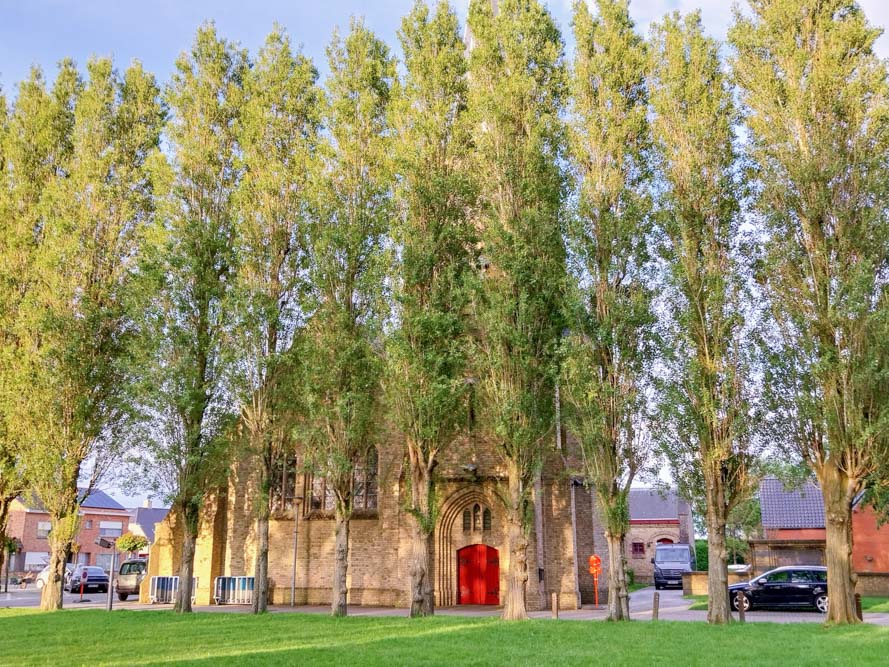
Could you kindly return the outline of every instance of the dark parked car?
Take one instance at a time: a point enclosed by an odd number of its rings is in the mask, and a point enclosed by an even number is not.
[[[813,607],[824,614],[828,610],[827,571],[826,567],[810,566],[780,567],[767,572],[749,582],[736,584],[729,586],[732,607],[738,611],[741,590],[745,593],[745,610],[755,607]]]
[[[120,567],[116,583],[117,596],[119,600],[125,601],[129,595],[138,595],[141,584],[144,578],[147,567],[147,560],[143,559],[131,559],[123,562]]]
[[[104,593],[108,591],[109,581],[109,577],[101,567],[78,565],[73,572],[65,586],[66,590],[72,593],[80,592],[83,581],[83,592],[94,591]]]

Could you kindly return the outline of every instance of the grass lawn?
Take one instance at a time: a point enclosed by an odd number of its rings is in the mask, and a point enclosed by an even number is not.
[[[862,610],[866,612],[889,612],[889,597],[862,597]],[[684,596],[685,600],[695,601],[689,608],[691,610],[707,610],[707,596],[703,595],[695,596]]]
[[[628,592],[631,593],[651,586],[651,584],[643,583],[636,582],[628,585]]]
[[[889,627],[861,626],[828,629],[818,624],[787,625],[754,623],[716,627],[686,622],[635,622],[616,624],[603,622],[543,620],[509,623],[489,618],[438,617],[419,620],[391,617],[334,619],[320,615],[280,613],[259,617],[238,613],[202,613],[181,617],[167,611],[65,611],[46,614],[18,609],[0,611],[0,662],[4,665],[152,665],[164,663],[193,664],[372,665],[542,665],[593,664],[620,665],[661,664],[694,665],[857,665],[885,664]]]

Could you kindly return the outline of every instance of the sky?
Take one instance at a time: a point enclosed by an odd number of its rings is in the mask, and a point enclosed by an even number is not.
[[[72,57],[82,69],[90,56],[111,56],[121,69],[137,58],[165,84],[169,79],[178,55],[189,48],[197,26],[212,19],[221,35],[256,53],[275,21],[279,23],[315,62],[321,72],[326,72],[325,48],[336,26],[347,29],[351,15],[363,17],[368,27],[398,51],[396,33],[402,17],[408,12],[414,0],[139,0],[0,0],[0,89],[12,98],[18,81],[26,79],[33,64],[41,67],[51,81],[57,64],[63,57]],[[710,35],[724,41],[732,16],[732,0],[631,0],[630,11],[640,30],[647,35],[649,25],[674,9],[684,13],[700,8],[704,24]],[[872,23],[881,27],[889,26],[889,0],[858,0]],[[548,0],[547,4],[570,44],[571,0]],[[105,485],[107,491],[129,507],[142,503],[145,494],[128,495],[113,485]],[[889,58],[889,35],[882,36],[876,45],[880,57]],[[461,18],[465,20],[469,0],[452,0]]]
[[[0,0],[0,87],[11,97],[18,82],[26,78],[32,65],[39,65],[51,80],[58,60],[69,55],[82,67],[91,56],[111,56],[121,69],[136,57],[164,83],[169,79],[177,56],[189,47],[196,28],[205,20],[214,20],[220,34],[255,53],[276,20],[286,28],[294,42],[303,45],[305,53],[313,58],[321,71],[326,71],[325,48],[335,27],[347,27],[351,16],[363,16],[368,26],[397,50],[396,32],[402,16],[408,12],[414,0],[215,0],[42,0]],[[651,22],[674,10],[685,12],[700,8],[706,28],[712,36],[724,40],[732,14],[732,0],[631,0],[631,12],[639,28],[646,33]],[[872,23],[881,26],[889,25],[889,2],[885,0],[860,0],[861,4]],[[548,0],[547,4],[567,37],[570,32],[570,10],[573,0]],[[877,44],[881,57],[889,57],[889,36],[883,36]],[[452,0],[461,17],[465,20],[469,0]]]

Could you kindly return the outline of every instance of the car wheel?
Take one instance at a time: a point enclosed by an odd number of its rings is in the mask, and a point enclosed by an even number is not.
[[[119,600],[119,601],[124,602],[128,599],[128,594],[124,593],[118,593],[117,596]]]
[[[43,580],[42,579],[38,579],[35,584],[37,589],[38,590],[42,590],[45,584]]]
[[[814,605],[817,610],[822,613],[827,613],[829,608],[829,600],[827,594],[822,593],[816,596],[814,601]]]
[[[655,589],[658,590],[658,591],[662,589],[662,585],[657,583],[655,585]]]
[[[732,602],[731,600],[732,607],[735,611],[739,611],[740,594],[736,594],[732,596]],[[750,598],[745,595],[743,608],[745,612],[750,610],[751,606]]]

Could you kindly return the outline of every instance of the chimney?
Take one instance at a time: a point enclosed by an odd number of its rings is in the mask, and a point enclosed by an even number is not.
[[[146,498],[143,502],[143,507],[146,508],[152,508],[152,498],[150,497],[146,497]]]

